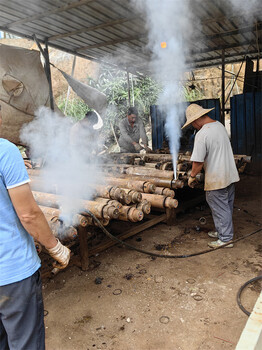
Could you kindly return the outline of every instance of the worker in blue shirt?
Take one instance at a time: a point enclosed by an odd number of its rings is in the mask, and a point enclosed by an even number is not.
[[[21,154],[15,145],[4,139],[0,138],[0,349],[9,350],[45,350],[45,330],[44,323],[41,279],[39,271],[40,261],[34,245],[34,239],[44,246],[52,257],[57,261],[56,266],[61,269],[67,267],[70,257],[70,250],[57,240],[50,229],[44,215],[36,203],[29,185],[29,178]],[[2,120],[1,109],[0,105],[0,128]]]

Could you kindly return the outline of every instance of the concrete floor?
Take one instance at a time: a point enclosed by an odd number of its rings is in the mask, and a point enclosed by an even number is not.
[[[84,272],[76,267],[70,267],[50,280],[44,279],[43,288],[45,308],[49,313],[45,318],[46,330],[46,350],[89,350],[93,349],[122,350],[206,350],[234,349],[247,320],[247,316],[240,310],[236,302],[236,294],[242,283],[262,273],[262,247],[261,232],[235,244],[234,248],[226,248],[203,255],[185,259],[153,259],[148,256],[116,246],[92,258],[89,271]],[[168,253],[177,254],[197,252],[207,249],[207,243],[212,240],[207,235],[207,231],[214,228],[209,208],[196,208],[180,216],[176,225],[172,227],[160,224],[131,238],[128,242],[140,248],[156,252],[155,244],[167,244]],[[248,176],[243,176],[237,187],[234,214],[235,239],[262,227],[261,194],[261,178]],[[242,300],[245,307],[251,311],[262,287],[257,283],[248,287],[243,293]],[[207,218],[207,224],[198,231],[194,228],[200,225],[198,219],[203,216]],[[101,277],[101,284],[94,283],[97,277]]]

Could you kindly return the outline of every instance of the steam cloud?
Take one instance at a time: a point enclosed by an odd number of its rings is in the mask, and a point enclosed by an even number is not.
[[[200,19],[194,14],[192,5],[195,1],[185,0],[132,0],[133,4],[142,15],[145,18],[148,32],[148,44],[147,49],[152,52],[151,57],[150,67],[157,80],[161,83],[164,88],[162,93],[159,97],[158,103],[160,108],[167,115],[165,127],[169,142],[170,149],[173,156],[174,170],[180,143],[180,130],[183,120],[185,107],[180,102],[185,98],[181,95],[182,90],[179,82],[186,71],[186,58],[189,53],[190,48],[194,47],[194,38],[197,43],[197,36],[202,34],[200,33],[201,27]],[[245,23],[251,23],[256,17],[261,16],[261,0],[252,0],[248,1],[242,0],[214,0],[230,16],[240,13],[245,14],[244,19]],[[166,43],[166,47],[162,48],[160,43]]]
[[[172,0],[164,0],[160,1],[156,0],[146,0],[142,2],[133,0],[134,4],[145,17],[148,31],[148,50],[152,50],[151,70],[163,87],[163,91],[159,97],[158,103],[163,113],[167,114],[165,128],[169,141],[169,145],[173,158],[174,170],[180,143],[181,126],[184,116],[184,106],[180,103],[183,99],[180,83],[182,77],[186,69],[185,62],[189,44],[193,37],[193,27],[192,23],[197,23],[191,12],[189,0]],[[166,42],[166,48],[161,47],[162,42]]]
[[[66,225],[72,224],[73,215],[80,212],[82,208],[81,203],[81,199],[90,199],[94,191],[92,185],[100,183],[104,180],[98,177],[96,157],[91,157],[92,149],[99,143],[96,136],[92,142],[84,130],[80,130],[76,143],[70,142],[70,132],[73,124],[70,118],[61,116],[45,107],[40,107],[34,120],[23,128],[21,132],[21,140],[29,146],[32,160],[41,158],[44,162],[45,166],[41,172],[41,179],[48,190],[52,185],[57,185],[58,191],[63,197],[62,201],[59,205],[61,212],[61,217]]]

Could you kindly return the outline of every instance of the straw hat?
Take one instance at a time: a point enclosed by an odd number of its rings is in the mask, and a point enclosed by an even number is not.
[[[186,118],[187,120],[185,124],[183,125],[181,129],[185,128],[186,127],[192,123],[194,121],[210,112],[210,111],[214,109],[214,108],[209,109],[205,109],[200,106],[201,105],[195,104],[193,103],[188,106],[186,110]]]

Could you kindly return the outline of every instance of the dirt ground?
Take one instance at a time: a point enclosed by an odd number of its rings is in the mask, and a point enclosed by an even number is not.
[[[247,316],[241,311],[236,302],[236,295],[241,285],[262,272],[262,247],[261,232],[235,244],[233,248],[226,248],[199,256],[183,259],[153,259],[148,256],[116,246],[90,259],[90,269],[84,272],[74,266],[58,274],[50,280],[44,279],[43,284],[44,301],[47,314],[45,318],[47,350],[96,350],[101,349],[116,350],[208,350],[234,349],[247,320]],[[200,206],[193,209],[179,217],[175,226],[169,227],[164,224],[160,224],[129,239],[128,242],[140,248],[157,252],[154,245],[167,244],[169,253],[176,254],[192,253],[207,249],[207,243],[211,241],[206,232],[214,228],[209,208]],[[261,194],[261,178],[244,175],[237,187],[234,214],[235,239],[262,227]],[[246,309],[251,310],[261,290],[261,283],[249,285],[243,293],[242,302]],[[199,223],[199,218],[204,216],[208,221],[203,227]],[[202,229],[197,231],[196,225]]]

